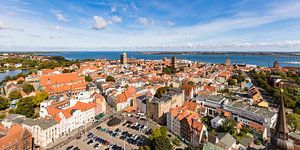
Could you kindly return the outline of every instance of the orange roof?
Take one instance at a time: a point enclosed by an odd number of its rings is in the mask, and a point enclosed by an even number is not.
[[[210,86],[204,86],[203,89],[207,91],[214,92],[216,89],[216,87]]]
[[[128,87],[124,92],[118,95],[117,96],[115,102],[116,103],[120,103],[127,102],[127,99],[133,97],[137,96],[136,95],[136,91],[134,87]]]
[[[126,95],[123,93],[118,95],[117,96],[115,102],[118,103],[122,103],[127,101]]]
[[[230,117],[231,116],[231,112],[224,111],[224,116],[226,117]]]
[[[198,131],[199,133],[201,131],[203,127],[203,123],[199,121],[195,120],[194,120],[192,124],[192,128]]]
[[[222,72],[218,75],[221,77],[227,77],[232,73],[230,72],[229,72],[225,71],[227,72]]]
[[[196,87],[194,85],[190,84],[183,84],[182,87],[183,90],[185,90],[185,94],[187,95],[191,93],[191,91]]]
[[[197,109],[198,104],[195,102],[189,101],[185,101],[183,105],[184,106],[186,106],[189,110],[196,111]]]
[[[51,75],[44,75],[40,77],[40,82],[42,86],[57,84],[61,84],[74,82],[79,81],[83,81],[85,80],[83,76],[77,76],[77,72],[72,72],[74,73],[67,73]]]
[[[78,83],[71,85],[64,85],[66,84],[57,87],[55,86],[45,86],[45,91],[56,93],[61,92],[72,90],[81,90],[86,89],[86,87],[87,83],[85,82],[80,82],[82,83]]]
[[[127,113],[131,112],[136,111],[136,107],[132,106],[130,106],[128,107],[123,110],[125,112],[129,112]]]
[[[16,124],[17,125],[12,125],[11,128],[5,128],[1,125],[2,127],[0,128],[5,130],[5,134],[4,136],[0,138],[0,143],[1,147],[0,147],[2,150],[2,146],[8,147],[8,145],[12,145],[17,142],[21,142],[23,137],[24,137],[24,133],[26,132],[26,129],[22,128],[21,126]]]
[[[253,128],[258,130],[259,131],[263,132],[265,128],[264,126],[258,123],[251,121],[253,122],[250,122],[249,126]]]
[[[243,125],[243,123],[242,122],[238,122],[237,124],[237,128],[240,129],[242,129]]]
[[[75,105],[66,109],[60,109],[54,106],[52,106],[48,108],[47,109],[48,115],[52,116],[54,120],[57,120],[55,121],[60,122],[61,120],[60,116],[59,118],[59,113],[61,113],[65,116],[64,117],[68,119],[69,118],[72,116],[72,112],[75,110],[86,111],[96,107],[96,106],[95,102],[85,103],[78,101]]]

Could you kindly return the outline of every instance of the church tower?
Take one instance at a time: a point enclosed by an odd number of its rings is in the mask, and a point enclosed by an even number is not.
[[[121,64],[127,64],[127,54],[124,52],[123,52],[120,57],[120,60]]]
[[[273,136],[271,138],[271,146],[270,150],[271,149],[277,150],[275,149],[282,150],[293,150],[294,148],[294,144],[289,141],[288,140],[288,128],[286,122],[286,117],[284,108],[283,91],[282,86],[282,82],[281,84],[281,99],[280,104],[277,121],[275,128],[275,132]]]
[[[176,69],[176,57],[174,55],[172,58],[171,64],[173,69]]]

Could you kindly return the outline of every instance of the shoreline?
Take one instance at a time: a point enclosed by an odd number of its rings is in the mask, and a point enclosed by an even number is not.
[[[140,52],[135,52],[139,54],[152,55],[172,55],[170,54],[177,55],[241,55],[258,56],[256,55],[263,56],[289,56],[300,57],[300,52],[201,52],[185,51],[179,52],[163,51],[165,52],[159,51],[144,51]]]

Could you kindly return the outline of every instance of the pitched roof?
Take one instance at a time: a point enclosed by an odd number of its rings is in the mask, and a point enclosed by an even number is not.
[[[198,104],[195,102],[189,101],[185,101],[183,105],[184,106],[186,106],[189,110],[196,111],[197,110]]]
[[[1,129],[5,130],[5,135],[2,137],[0,137],[0,149],[7,147],[10,145],[13,145],[14,143],[22,141],[22,139],[26,131],[28,132],[27,130],[23,128],[19,125],[12,125],[11,128],[4,128],[1,124]]]
[[[55,120],[60,123],[61,119],[59,116],[60,113],[62,113],[64,117],[64,118],[68,119],[68,118],[72,117],[73,113],[77,110],[80,110],[82,112],[89,110],[96,107],[96,106],[95,102],[85,103],[78,101],[75,105],[66,109],[60,109],[56,107],[52,106],[48,108],[47,109],[48,115],[52,116],[54,120]]]
[[[227,149],[231,147],[236,141],[234,137],[228,133],[224,134],[226,135],[222,134],[221,134],[217,137],[219,137],[219,142],[218,142],[219,144],[217,145],[222,145]]]
[[[60,84],[73,82],[80,81],[84,81],[84,77],[82,76],[78,76],[76,71],[72,73],[55,74],[53,75],[44,75],[40,77],[40,82],[42,86],[50,85],[55,84]]]

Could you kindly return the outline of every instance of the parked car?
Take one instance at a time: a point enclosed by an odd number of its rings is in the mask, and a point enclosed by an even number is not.
[[[99,126],[95,128],[98,130],[101,130],[102,128],[103,127]]]
[[[72,149],[74,150],[81,150],[77,147],[76,147],[74,148]]]
[[[100,144],[98,143],[97,143],[93,146],[95,149],[99,149],[100,148]]]
[[[87,142],[88,145],[92,145],[94,142],[95,141],[91,140]]]
[[[69,146],[65,149],[67,150],[71,150],[73,147],[73,145]]]

